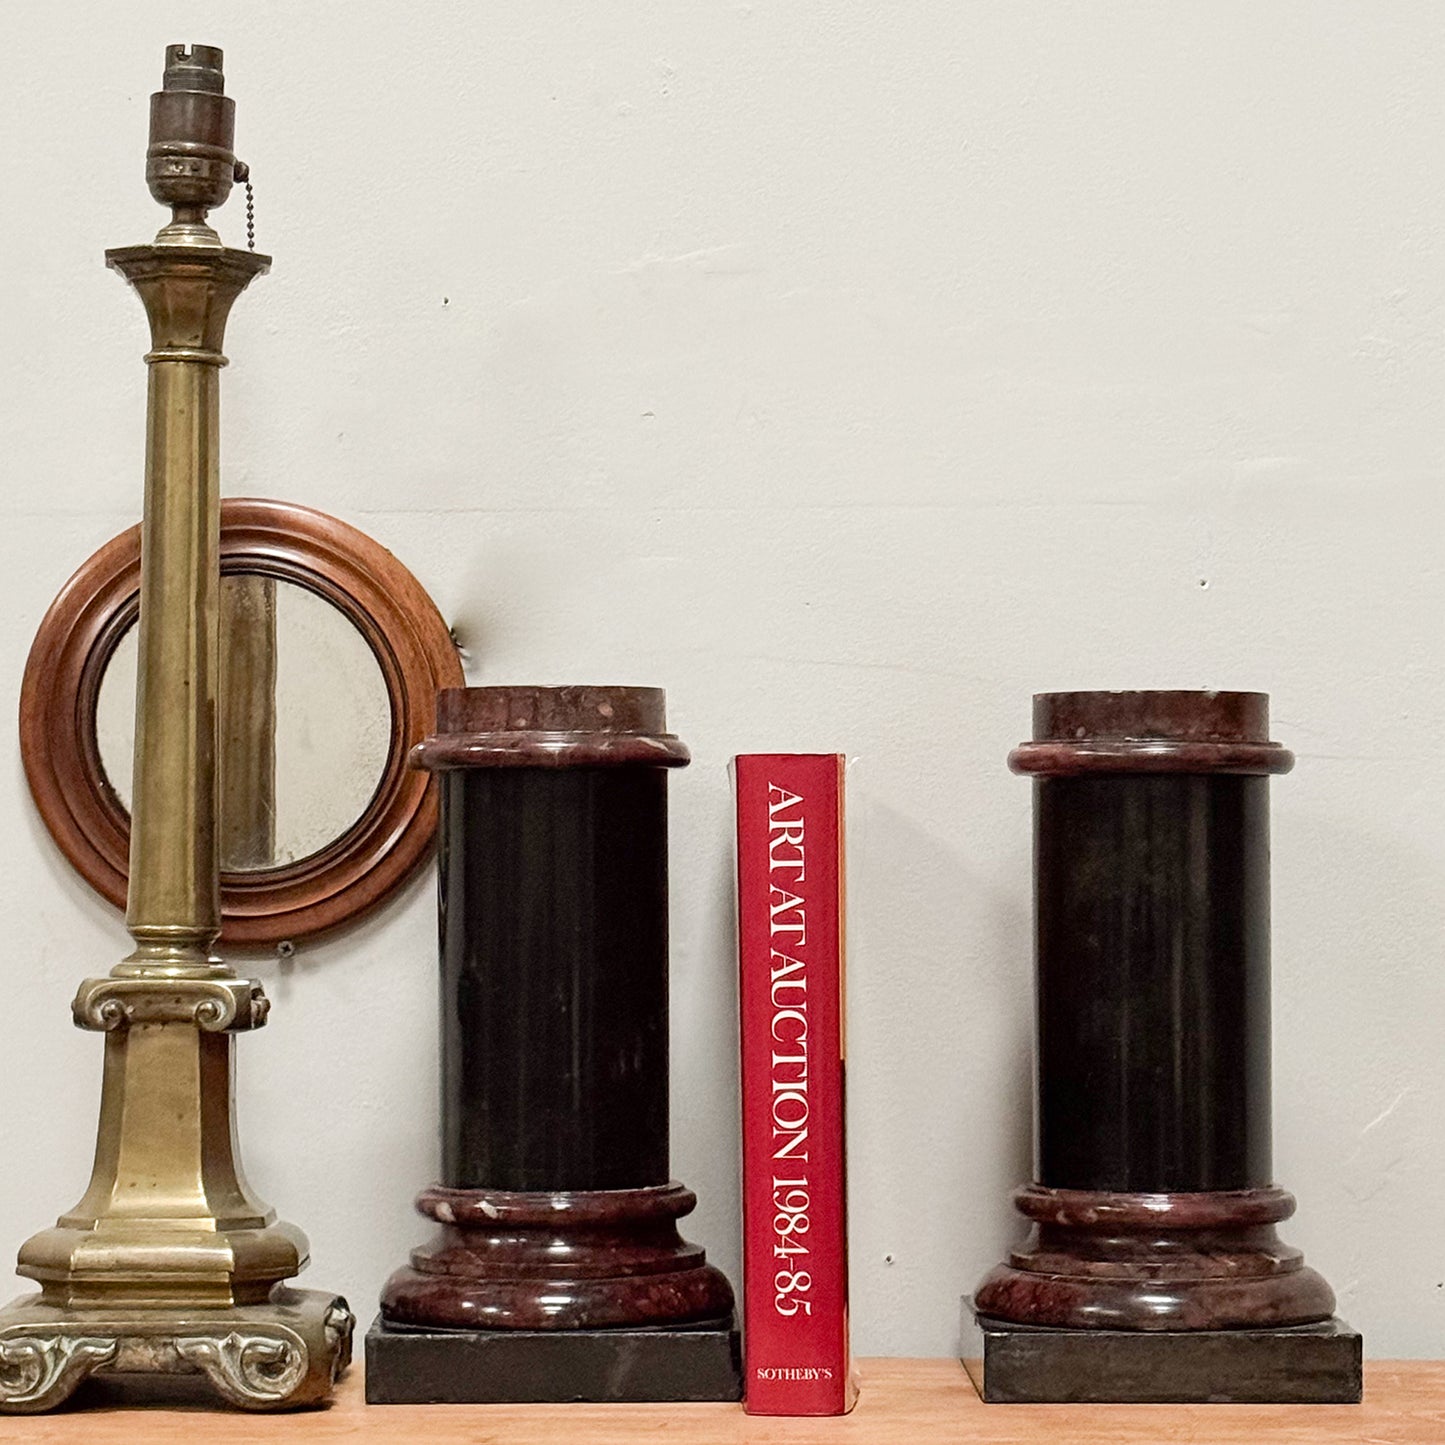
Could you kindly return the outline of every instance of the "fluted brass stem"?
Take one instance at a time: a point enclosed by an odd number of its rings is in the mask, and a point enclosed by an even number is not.
[[[219,368],[226,363],[220,349],[229,308],[249,279],[267,269],[266,259],[217,247],[159,245],[109,253],[109,263],[129,279],[145,301],[152,328],[148,408],[132,822],[127,923],[137,947],[116,972],[204,977],[230,973],[210,951],[220,928],[217,747],[219,676]]]

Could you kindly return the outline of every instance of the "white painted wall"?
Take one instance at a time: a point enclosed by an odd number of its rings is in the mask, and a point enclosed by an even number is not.
[[[1203,686],[1268,689],[1298,770],[1274,785],[1277,1175],[1302,1201],[1289,1235],[1330,1278],[1373,1355],[1440,1355],[1445,1318],[1444,773],[1440,620],[1445,604],[1445,316],[1441,153],[1445,11],[1435,0],[1226,3],[715,3],[650,0],[281,4],[14,5],[0,57],[0,604],[0,714],[13,717],[29,638],[67,573],[139,512],[145,345],[141,309],[100,261],[103,247],[147,240],[163,218],[142,185],[147,100],[170,40],[223,44],[272,273],[237,305],[225,383],[225,490],[294,498],[365,527],[413,567],[467,642],[472,680],[662,683],[696,764],[674,780],[675,1170],[702,1198],[692,1231],[735,1276],[738,1254],[727,756],[739,750],[842,748],[857,755],[851,1080],[855,1341],[861,1352],[946,1355],[955,1347],[957,1299],[1011,1239],[1008,1191],[1028,1170],[1029,789],[1003,766],[1040,688]],[[435,1167],[434,920],[429,877],[375,922],[285,964],[255,963],[276,1003],[271,1026],[240,1044],[244,1154],[256,1185],[313,1240],[312,1285],[342,1287],[368,1318],[383,1278],[424,1231],[408,1200]],[[4,976],[0,1246],[6,1254],[80,1195],[93,1137],[101,1045],[67,1020],[74,983],[120,956],[121,922],[69,874],[34,817],[10,733],[0,792]],[[233,244],[244,235],[239,198],[217,217]]]

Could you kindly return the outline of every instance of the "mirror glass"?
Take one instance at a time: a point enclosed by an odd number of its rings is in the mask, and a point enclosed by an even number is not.
[[[392,716],[384,674],[368,642],[347,617],[323,597],[298,584],[253,573],[229,573],[222,577],[221,776],[221,869],[232,873],[282,867],[316,853],[348,830],[365,811],[383,776],[391,748]],[[97,697],[96,736],[104,774],[127,810],[131,803],[138,637],[134,624],[124,634],[106,666]]]

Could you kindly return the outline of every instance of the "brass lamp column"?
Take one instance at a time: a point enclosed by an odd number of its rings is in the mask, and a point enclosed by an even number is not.
[[[133,806],[127,923],[136,947],[107,977],[83,981],[73,1005],[76,1024],[106,1034],[103,1091],[93,1176],[80,1204],[20,1250],[18,1272],[40,1283],[42,1292],[0,1310],[0,1410],[32,1412],[53,1408],[91,1373],[201,1373],[234,1406],[282,1409],[323,1400],[349,1358],[352,1318],[343,1300],[325,1292],[291,1290],[282,1283],[308,1263],[306,1238],[251,1194],[238,1165],[232,1108],[234,1035],[263,1024],[269,1005],[259,983],[237,977],[212,951],[220,926],[218,828],[218,684],[221,671],[218,459],[221,346],[230,305],[270,258],[224,247],[205,216],[227,198],[238,170],[233,151],[234,102],[224,95],[220,49],[170,46],[162,90],[152,97],[147,177],[153,195],[174,213],[153,244],[109,251],[106,260],[137,289],[151,325]]]

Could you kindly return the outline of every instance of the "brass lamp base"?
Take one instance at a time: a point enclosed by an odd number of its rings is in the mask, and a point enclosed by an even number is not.
[[[249,1410],[284,1410],[323,1402],[350,1359],[353,1318],[343,1299],[328,1292],[295,1290],[282,1283],[308,1263],[307,1239],[251,1194],[237,1162],[231,1103],[235,1036],[263,1024],[269,1006],[259,983],[235,977],[217,965],[218,977],[108,977],[83,981],[72,1009],[76,1024],[105,1033],[106,1058],[95,1166],[87,1193],[73,1209],[21,1246],[17,1271],[41,1284],[44,1291],[0,1308],[0,1412],[37,1413],[57,1407],[90,1375],[202,1375],[229,1404]]]
[[[258,1411],[293,1409],[324,1402],[350,1361],[353,1319],[344,1299],[329,1293],[278,1286],[265,1303],[184,1312],[141,1308],[77,1309],[44,1305],[38,1295],[15,1301],[0,1310],[0,1412],[39,1413],[58,1407],[91,1375],[202,1375],[231,1406]]]

